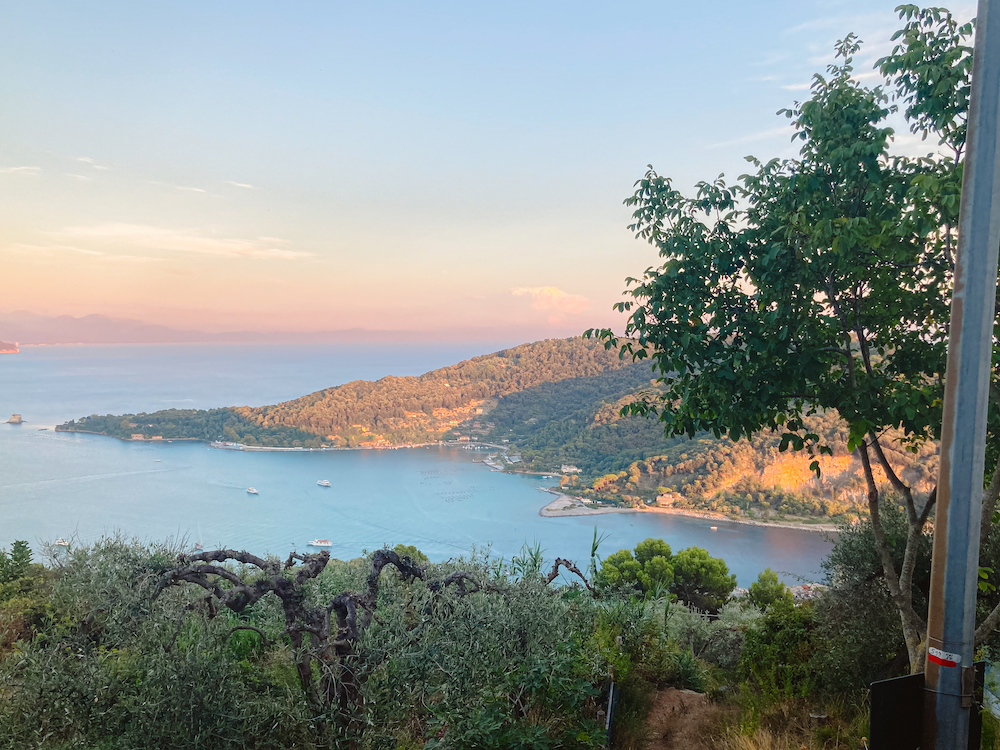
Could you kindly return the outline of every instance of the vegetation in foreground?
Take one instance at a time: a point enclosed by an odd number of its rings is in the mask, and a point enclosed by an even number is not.
[[[740,593],[724,562],[696,548],[675,552],[654,538],[599,559],[597,537],[587,573],[564,559],[548,565],[537,547],[505,561],[483,553],[434,565],[413,547],[388,548],[351,561],[329,560],[325,552],[280,560],[229,550],[185,554],[174,545],[151,545],[112,537],[85,548],[51,549],[47,568],[32,562],[23,541],[0,555],[0,748],[12,748],[354,748],[604,748],[608,689],[614,680],[616,692],[611,746],[637,749],[671,727],[646,721],[658,691],[671,686],[705,693],[712,704],[700,737],[703,747],[755,747],[761,736],[812,748],[860,748],[867,733],[866,684],[906,672],[906,650],[890,599],[863,524],[845,530],[827,564],[828,585],[816,598],[798,602],[770,570]],[[905,518],[888,507],[884,513],[894,534],[905,534]],[[990,607],[997,593],[984,591],[982,607]],[[821,727],[809,721],[817,713],[827,716]],[[929,567],[929,545],[918,565]]]

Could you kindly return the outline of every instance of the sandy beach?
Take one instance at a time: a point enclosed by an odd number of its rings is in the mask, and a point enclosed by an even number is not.
[[[598,508],[588,507],[579,499],[545,488],[538,488],[544,492],[555,495],[555,499],[544,506],[539,510],[539,515],[545,517],[556,517],[598,515],[612,513],[620,513],[637,512],[636,509],[630,508],[604,507]]]
[[[835,523],[798,523],[787,521],[763,521],[752,519],[734,518],[720,514],[698,511],[672,508],[652,507],[636,508],[602,507],[597,508],[585,505],[580,499],[545,488],[538,488],[542,491],[555,495],[555,499],[540,509],[539,515],[545,517],[557,517],[598,515],[612,513],[655,513],[670,514],[709,520],[769,527],[785,528],[816,532],[835,533],[840,529]]]

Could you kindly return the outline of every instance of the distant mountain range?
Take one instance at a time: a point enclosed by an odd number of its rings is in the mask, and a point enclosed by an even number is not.
[[[509,331],[470,331],[454,330],[434,332],[352,329],[304,332],[268,332],[238,331],[215,333],[193,330],[185,330],[124,318],[114,318],[95,314],[79,317],[66,315],[51,317],[23,311],[0,313],[0,341],[17,342],[21,345],[46,344],[131,344],[154,343],[233,343],[264,344],[357,343],[401,341],[420,342],[447,340],[509,341],[519,338],[520,333]]]

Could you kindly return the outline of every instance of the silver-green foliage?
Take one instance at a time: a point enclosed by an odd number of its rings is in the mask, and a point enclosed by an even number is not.
[[[343,662],[361,691],[356,704],[318,707],[305,696],[295,670],[296,657],[284,636],[284,612],[269,594],[238,614],[223,609],[212,619],[199,603],[206,592],[195,586],[172,586],[153,596],[162,574],[178,565],[178,550],[113,537],[63,554],[50,599],[51,623],[40,636],[0,664],[0,748],[99,747],[113,749],[160,747],[262,748],[396,747],[489,748],[521,746],[590,748],[602,745],[605,738],[597,714],[608,662],[593,656],[597,604],[577,587],[551,588],[538,576],[539,555],[525,552],[515,570],[483,555],[426,567],[424,579],[406,580],[393,569],[382,572],[375,617]],[[372,565],[365,558],[331,564],[302,590],[309,603],[324,604],[338,593],[361,590]],[[478,580],[478,587],[440,586],[445,577],[461,570]],[[252,580],[254,570],[232,568],[244,580]],[[267,637],[245,630],[232,628],[251,625]]]

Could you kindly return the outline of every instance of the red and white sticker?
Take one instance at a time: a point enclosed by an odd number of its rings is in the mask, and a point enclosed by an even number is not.
[[[928,647],[928,659],[932,662],[941,666],[950,667],[957,667],[961,662],[961,655],[944,651],[933,647]]]

